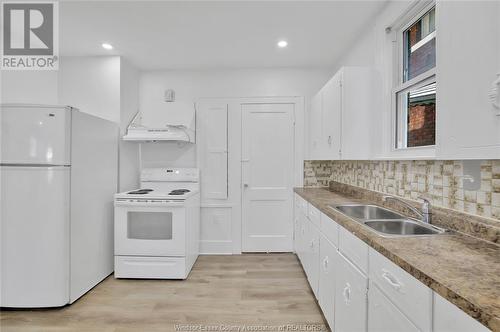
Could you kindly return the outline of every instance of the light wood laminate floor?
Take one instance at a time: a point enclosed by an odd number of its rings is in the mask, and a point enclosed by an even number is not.
[[[312,325],[319,330],[326,329],[326,324],[309,287],[302,269],[295,254],[247,254],[230,256],[200,256],[187,280],[183,281],[165,280],[117,280],[110,276],[74,304],[58,309],[38,310],[0,311],[0,332],[20,331],[176,331],[176,327],[187,328],[186,324],[202,326],[218,326],[235,331],[242,326],[268,326],[270,331],[282,325]]]

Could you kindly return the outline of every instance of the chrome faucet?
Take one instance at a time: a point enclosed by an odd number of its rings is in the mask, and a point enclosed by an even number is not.
[[[425,223],[430,224],[431,222],[431,204],[429,200],[423,197],[418,198],[423,200],[421,211],[417,209],[405,201],[397,197],[388,195],[383,197],[383,201],[392,200],[398,202],[403,205],[405,206],[416,214],[420,217],[422,222]]]

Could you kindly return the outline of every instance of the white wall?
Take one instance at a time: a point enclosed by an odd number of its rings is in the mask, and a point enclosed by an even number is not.
[[[140,106],[145,124],[164,125],[165,119],[161,113],[165,111],[166,106],[163,98],[165,89],[175,89],[177,100],[188,100],[195,101],[200,98],[237,97],[295,96],[305,96],[307,101],[327,80],[333,72],[327,68],[301,69],[294,69],[282,68],[280,69],[246,69],[224,70],[187,71],[161,71],[145,72],[141,74],[140,85]],[[174,166],[179,167],[196,167],[196,149],[191,145],[180,145],[175,143],[142,144],[142,161],[144,167]]]
[[[59,71],[1,71],[0,78],[1,103],[22,103],[64,105],[74,106],[84,112],[115,122],[120,125],[120,135],[124,134],[128,124],[139,108],[139,71],[119,56],[62,57]],[[136,143],[124,142],[120,140],[119,169],[119,190],[124,191],[134,189],[139,186],[139,149]]]
[[[2,71],[0,76],[1,88],[0,103],[18,103],[41,104],[58,105],[58,71]]]
[[[62,57],[61,60],[59,74],[59,103],[73,106],[85,112],[120,124],[120,56],[106,56],[104,57],[96,56],[94,57]]]

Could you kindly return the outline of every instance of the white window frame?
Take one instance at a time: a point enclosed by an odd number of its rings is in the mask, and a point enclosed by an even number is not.
[[[436,144],[423,146],[398,148],[398,116],[399,108],[397,97],[399,93],[411,88],[417,88],[421,86],[436,82],[436,69],[437,65],[433,68],[405,82],[403,77],[404,69],[404,41],[403,34],[409,28],[436,5],[436,1],[417,1],[404,16],[398,20],[400,22],[394,24],[392,29],[393,33],[393,43],[394,47],[393,56],[393,88],[391,94],[392,103],[391,112],[391,125],[392,129],[391,134],[392,137],[390,141],[392,154],[400,154],[406,151],[417,152],[422,155],[435,156],[437,141],[437,131],[436,134]]]

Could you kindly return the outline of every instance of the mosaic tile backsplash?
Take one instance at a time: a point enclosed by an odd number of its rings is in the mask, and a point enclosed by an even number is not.
[[[304,187],[328,187],[329,181],[335,181],[346,184],[411,199],[416,199],[420,196],[426,196],[434,205],[494,219],[500,222],[500,160],[481,160],[481,184],[479,190],[464,190],[463,185],[464,174],[462,161],[393,161],[323,161],[305,160],[304,165]]]

